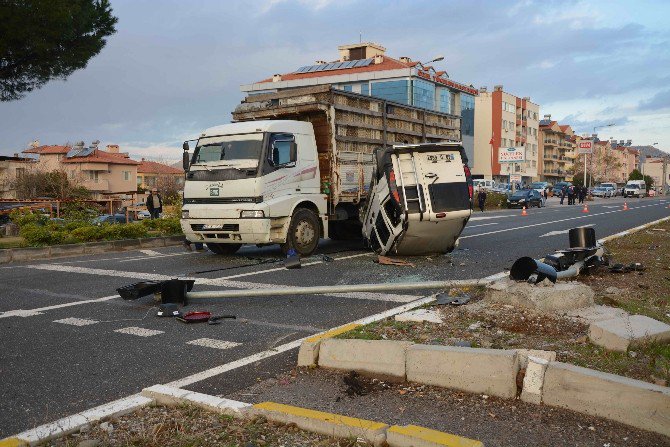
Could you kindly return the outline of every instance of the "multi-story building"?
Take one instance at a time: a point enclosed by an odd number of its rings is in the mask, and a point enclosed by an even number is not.
[[[7,199],[16,199],[16,180],[24,173],[29,171],[35,165],[35,161],[30,158],[20,157],[17,153],[13,156],[0,156],[0,198]]]
[[[520,175],[522,183],[528,183],[539,179],[538,170],[539,105],[532,102],[529,97],[519,97],[503,91],[503,85],[497,85],[491,92],[485,87],[480,88],[479,94],[475,99],[475,131],[473,175],[479,178],[493,179],[502,182],[507,182],[512,174]],[[512,163],[499,164],[499,152],[507,148],[515,148],[523,150],[525,157],[524,161]]]
[[[340,57],[333,62],[317,61],[315,65],[303,66],[292,72],[284,74],[276,74],[272,77],[252,84],[241,86],[241,90],[250,94],[316,85],[329,84],[346,91],[383,98],[387,100],[453,115],[461,118],[461,138],[468,157],[471,162],[474,158],[474,111],[477,92],[475,88],[452,80],[446,71],[437,71],[431,66],[407,57],[393,58],[385,54],[386,49],[378,44],[368,42],[338,47]]]
[[[551,115],[544,115],[544,119],[539,122],[539,127],[540,135],[538,145],[538,173],[541,181],[546,181],[554,184],[561,181],[573,181],[575,145],[573,139],[574,133],[570,125],[560,125],[558,122],[551,120]]]
[[[581,139],[589,139],[594,141],[593,149],[593,153],[586,156],[586,167],[587,171],[592,177],[591,184],[603,182],[625,183],[633,170],[637,168],[638,163],[639,151],[627,145],[618,144],[615,140],[599,140],[595,133],[589,137],[585,136],[576,136],[574,141],[578,143]],[[575,160],[575,170],[576,174],[582,173],[584,168],[584,155],[576,155]]]
[[[183,188],[184,178],[184,170],[180,169],[161,163],[146,160],[142,158],[140,163],[137,168],[137,185],[139,189],[148,190],[158,185],[161,179],[166,178],[174,179],[175,184]]]
[[[128,153],[120,153],[118,145],[107,145],[107,152],[97,148],[97,143],[85,149],[83,142],[73,147],[67,146],[36,146],[23,151],[23,153],[37,155],[36,168],[45,172],[59,170],[66,172],[71,181],[86,188],[92,192],[94,199],[111,198],[127,198],[136,194],[137,190],[137,170],[138,162],[129,158]]]
[[[663,185],[670,185],[670,157],[660,158],[662,157],[646,157],[641,166],[642,168],[642,173],[649,176],[653,179],[654,183],[653,187],[656,191],[661,192],[663,191]]]

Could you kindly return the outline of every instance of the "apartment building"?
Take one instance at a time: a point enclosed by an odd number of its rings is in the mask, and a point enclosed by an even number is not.
[[[574,173],[574,162],[575,152],[574,133],[570,125],[560,125],[558,122],[551,120],[551,115],[544,115],[544,119],[539,122],[539,127],[540,135],[538,145],[538,173],[541,181],[546,181],[554,184],[561,181],[572,181]]]
[[[477,178],[493,179],[502,182],[508,182],[512,174],[520,176],[522,183],[529,183],[539,179],[538,170],[539,135],[539,105],[532,102],[529,97],[518,97],[504,91],[502,85],[496,85],[492,92],[485,87],[479,88],[479,94],[475,99],[475,130],[473,175]],[[524,153],[524,161],[509,163],[499,163],[499,151],[514,148]]]
[[[17,154],[13,156],[0,156],[0,198],[5,199],[17,199],[15,184],[16,180],[24,173],[29,171],[35,165],[35,161],[31,158],[21,157]]]
[[[589,139],[594,141],[593,149],[593,153],[586,156],[586,164],[587,172],[591,174],[593,179],[592,184],[604,182],[626,183],[630,174],[638,165],[639,151],[629,146],[630,144],[621,144],[616,142],[616,140],[599,140],[595,133],[589,137],[585,136],[575,136],[576,143],[583,139]],[[575,155],[575,173],[583,172],[584,166],[584,155]]]
[[[137,167],[137,186],[141,189],[148,190],[154,187],[159,183],[161,178],[170,178],[174,179],[175,183],[183,188],[184,180],[184,170],[160,163],[146,160],[143,157]]]
[[[452,115],[460,120],[461,137],[467,156],[472,161],[474,157],[474,121],[476,89],[463,83],[453,81],[447,72],[408,57],[393,58],[386,54],[386,48],[370,41],[357,44],[338,46],[339,58],[330,62],[322,60],[313,65],[303,66],[290,73],[279,74],[255,83],[241,86],[242,91],[250,94],[317,85],[329,84],[337,88],[359,94],[373,96],[391,101]]]
[[[118,145],[108,145],[105,152],[97,147],[98,142],[94,142],[92,146],[87,147],[81,142],[72,147],[67,145],[37,146],[22,151],[26,154],[37,155],[36,168],[43,171],[64,170],[72,182],[91,190],[94,199],[111,198],[128,198],[135,195],[137,191],[137,170],[138,162],[129,158],[128,153],[121,153]]]

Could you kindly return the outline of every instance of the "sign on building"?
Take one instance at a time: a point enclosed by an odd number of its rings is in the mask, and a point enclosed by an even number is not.
[[[521,162],[525,161],[525,151],[524,147],[509,147],[505,148],[499,148],[499,163],[514,162]]]
[[[591,140],[583,140],[578,143],[577,152],[580,155],[588,154],[592,154],[593,152],[593,141]]]
[[[512,183],[521,183],[522,179],[522,175],[520,174],[509,174],[509,182]]]

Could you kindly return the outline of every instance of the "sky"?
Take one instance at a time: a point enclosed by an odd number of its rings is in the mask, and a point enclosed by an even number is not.
[[[424,62],[442,54],[446,60],[433,64],[439,70],[446,70],[453,80],[477,87],[503,84],[504,90],[521,97],[527,96],[540,105],[540,115],[548,114],[563,124],[571,124],[578,133],[593,133],[593,127],[614,122],[615,126],[597,130],[601,138],[630,139],[637,145],[653,145],[670,152],[670,1],[601,1],[488,1],[266,0],[160,0],[111,0],[118,28],[99,55],[65,81],[55,80],[18,101],[0,103],[0,156],[23,151],[34,139],[48,145],[100,140],[102,145],[117,144],[134,156],[167,161],[180,160],[182,141],[195,137],[206,128],[231,121],[231,112],[244,96],[238,86],[266,78],[275,73],[286,73],[319,60],[337,60],[337,46],[369,40],[384,45],[390,57],[408,56]]]

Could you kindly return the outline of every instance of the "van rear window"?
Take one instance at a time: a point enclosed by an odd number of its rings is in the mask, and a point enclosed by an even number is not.
[[[455,182],[453,183],[442,183],[429,185],[429,193],[432,205],[433,212],[446,212],[464,210],[470,209],[470,200],[468,190],[467,183],[463,182]]]

